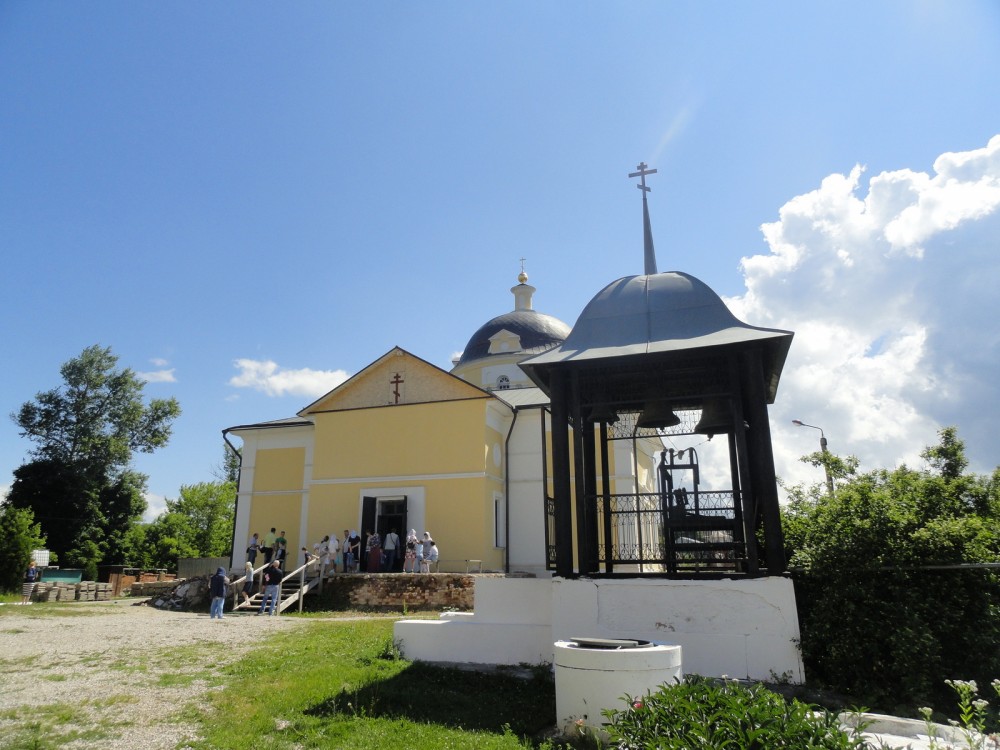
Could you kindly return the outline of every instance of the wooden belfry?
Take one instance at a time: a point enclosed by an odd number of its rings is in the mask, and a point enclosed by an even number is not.
[[[734,317],[716,293],[698,279],[681,272],[657,273],[646,196],[645,176],[656,173],[640,163],[637,173],[643,195],[645,274],[620,278],[604,288],[586,306],[564,344],[521,363],[521,367],[550,397],[552,428],[552,491],[549,541],[550,559],[557,575],[662,575],[681,577],[712,575],[778,575],[786,570],[767,407],[773,401],[793,333],[747,325]],[[671,452],[671,465],[661,462],[659,485],[642,489],[636,476],[634,491],[611,493],[609,446],[616,440],[658,439],[665,435],[701,434],[727,441],[732,489],[700,492],[696,483],[691,492],[661,480],[678,466]]]

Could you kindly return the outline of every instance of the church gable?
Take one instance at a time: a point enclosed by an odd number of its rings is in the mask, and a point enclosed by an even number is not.
[[[377,407],[490,397],[488,393],[413,355],[400,348],[396,347],[300,412],[300,416],[318,412]]]

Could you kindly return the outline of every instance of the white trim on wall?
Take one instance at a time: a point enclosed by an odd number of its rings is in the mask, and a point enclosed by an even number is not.
[[[419,536],[426,530],[426,488],[421,485],[408,485],[404,486],[395,486],[371,488],[360,488],[358,496],[358,511],[356,528],[360,530],[363,511],[363,497],[373,497],[379,500],[397,499],[401,496],[407,496],[407,524],[408,528],[399,530],[400,538],[404,540],[411,527],[415,529]]]

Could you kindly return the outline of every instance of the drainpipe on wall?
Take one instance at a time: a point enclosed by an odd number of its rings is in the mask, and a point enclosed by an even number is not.
[[[236,482],[236,496],[234,502],[233,522],[234,526],[231,552],[229,562],[229,568],[231,569],[233,565],[233,558],[236,547],[236,523],[239,499],[239,490],[241,481],[242,463],[242,454],[230,441],[228,437],[228,428],[222,431],[222,435],[225,443],[237,458],[238,462],[238,468]]]
[[[504,464],[505,470],[504,474],[505,500],[505,524],[504,571],[508,575],[510,571],[509,552],[510,529],[509,525],[510,505],[510,464],[509,444],[519,412],[517,407],[513,407],[513,418],[505,440],[504,455]]]

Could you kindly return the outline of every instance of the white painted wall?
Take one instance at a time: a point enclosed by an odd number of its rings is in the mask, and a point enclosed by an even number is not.
[[[508,446],[507,465],[509,485],[509,568],[511,572],[525,572],[548,577],[545,567],[545,518],[543,476],[542,471],[541,411],[536,409],[526,409],[519,412]]]
[[[797,647],[799,627],[791,579],[772,577],[768,578],[708,581],[627,579],[544,579],[476,578],[475,611],[472,615],[442,617],[436,621],[397,621],[394,631],[407,658],[441,662],[504,664],[552,662],[554,642],[579,637],[632,638],[682,646],[684,673],[766,680],[786,673],[792,682],[804,682],[804,673]]]

